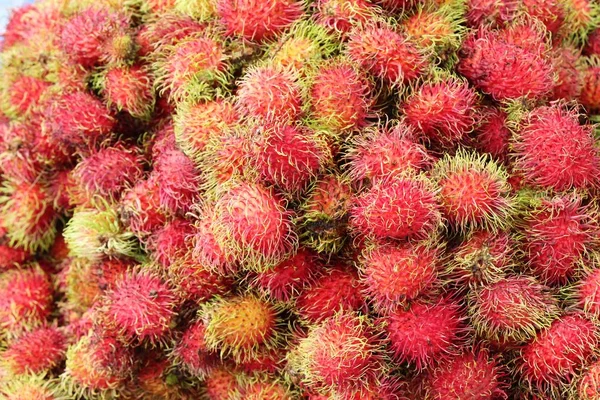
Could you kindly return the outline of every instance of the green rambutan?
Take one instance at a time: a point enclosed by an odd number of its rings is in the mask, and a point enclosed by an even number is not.
[[[175,0],[174,5],[174,9],[178,12],[199,21],[208,21],[214,18],[217,13],[217,0]]]
[[[10,342],[7,347],[2,353],[2,362],[12,375],[39,374],[50,371],[61,363],[65,355],[67,344],[67,339],[62,331],[55,327],[42,327],[37,329],[27,332]]]

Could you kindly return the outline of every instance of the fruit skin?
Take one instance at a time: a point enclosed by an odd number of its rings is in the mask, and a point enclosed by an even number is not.
[[[596,361],[591,363],[573,382],[570,389],[570,394],[573,398],[585,400],[598,400],[598,387],[600,376],[600,363]]]
[[[466,4],[466,15],[465,15],[468,25],[475,28],[487,25],[495,26],[511,20],[517,12],[519,5],[517,1],[511,0],[469,0]]]
[[[363,0],[319,0],[316,5],[315,18],[317,23],[327,29],[330,33],[339,35],[343,37],[347,36],[353,27],[364,25],[382,13],[370,2]]]
[[[581,280],[576,283],[572,289],[572,293],[570,293],[574,299],[579,309],[583,310],[588,317],[593,319],[596,318],[600,318],[600,293],[598,289],[600,288],[600,269],[594,269],[585,273]]]
[[[535,279],[519,275],[508,277],[470,292],[468,296],[469,312],[475,330],[480,336],[500,343],[513,342],[523,342],[535,336],[536,332],[547,328],[558,315],[558,308],[556,300],[551,294],[548,287],[539,284]]]
[[[514,200],[511,195],[512,190],[507,180],[509,176],[506,170],[487,156],[459,149],[454,156],[446,155],[434,165],[431,176],[440,188],[439,196],[441,208],[447,221],[461,231],[481,228],[493,231],[500,229],[505,229],[510,225],[511,215],[514,211]]]
[[[131,271],[109,291],[104,295],[99,318],[108,329],[118,334],[121,339],[127,342],[144,341],[155,344],[164,339],[169,332],[175,316],[175,307],[176,299],[171,288],[151,272],[141,271]]]
[[[167,269],[179,259],[184,258],[191,249],[191,237],[196,232],[191,222],[182,218],[177,218],[165,224],[162,228],[157,230],[147,241],[147,249],[151,252],[153,257],[163,268]]]
[[[353,229],[356,233],[377,239],[423,239],[437,230],[441,222],[441,216],[436,198],[436,192],[428,178],[422,176],[408,177],[388,178],[374,183],[370,189],[355,197],[350,213],[350,222]]]
[[[13,378],[8,380],[4,380],[0,385],[0,392],[5,400],[64,400],[68,398],[64,392],[60,387],[56,379],[49,379],[43,375],[25,375]]]
[[[7,230],[0,226],[0,271],[4,272],[5,271],[16,267],[27,260],[31,254],[23,248],[11,246],[9,243],[9,238],[7,235]]]
[[[522,246],[523,256],[527,266],[543,282],[554,285],[567,283],[574,275],[579,265],[585,262],[585,256],[595,243],[595,237],[598,227],[596,220],[596,208],[592,205],[583,205],[583,199],[576,195],[570,195],[551,198],[532,199],[532,209],[524,219],[519,237]]]
[[[433,289],[439,269],[439,253],[437,249],[422,245],[404,244],[379,244],[365,249],[360,260],[360,266],[361,278],[364,284],[367,297],[371,298],[375,309],[388,311],[400,307]]]
[[[553,58],[554,69],[558,75],[556,84],[553,90],[551,98],[555,100],[563,99],[569,101],[580,98],[582,92],[584,83],[583,63],[581,59],[581,51],[571,46],[566,46],[560,47],[556,47],[552,50],[555,55]]]
[[[206,325],[201,321],[197,321],[189,326],[184,332],[176,347],[174,348],[171,356],[175,358],[175,363],[182,367],[193,376],[201,378],[207,376],[210,372],[217,364],[218,359],[217,354],[211,352],[207,347],[205,339],[206,333]]]
[[[160,207],[159,190],[159,186],[156,179],[138,180],[129,190],[126,190],[123,194],[119,206],[118,212],[121,223],[137,237],[142,240],[146,238],[165,223],[166,219],[165,213]]]
[[[572,378],[573,374],[592,357],[598,344],[598,330],[592,323],[577,313],[572,313],[556,319],[548,329],[539,333],[536,338],[520,350],[520,364],[518,368],[521,375],[525,381],[534,387],[543,388],[547,386],[552,387]]]
[[[509,141],[512,134],[508,126],[508,116],[506,112],[497,108],[488,107],[481,110],[482,117],[479,125],[472,134],[473,138],[469,140],[469,144],[480,152],[489,154],[499,163],[506,165],[509,159]]]
[[[600,78],[600,53],[599,55],[595,55],[585,58],[581,58],[583,66],[583,72],[582,70],[583,79],[581,91],[578,99],[588,112],[592,114],[598,114],[600,110],[599,82]]]
[[[318,390],[328,388],[343,398],[345,394],[366,389],[370,384],[379,380],[385,372],[382,349],[383,342],[375,326],[365,317],[359,316],[353,313],[337,313],[336,315],[325,320],[311,329],[306,337],[300,340],[297,346],[288,356],[288,368],[300,377],[303,383],[309,387]]]
[[[476,120],[475,107],[479,101],[476,91],[465,82],[458,78],[450,77],[425,82],[401,105],[400,110],[405,114],[407,123],[422,133],[425,141],[444,148],[455,146],[465,140],[467,135],[475,126]]]
[[[99,77],[99,81],[96,85],[100,87],[100,91],[108,105],[114,107],[119,111],[125,111],[134,117],[142,119],[148,119],[154,109],[155,101],[151,75],[143,65],[134,65],[130,67],[114,67],[109,69]]]
[[[526,115],[512,145],[516,158],[515,165],[517,169],[521,171],[527,183],[541,188],[554,190],[559,192],[574,189],[589,189],[598,185],[600,159],[592,133],[593,129],[592,125],[580,125],[578,111],[565,107],[561,103],[537,108]]]
[[[407,309],[398,309],[381,318],[389,341],[392,355],[397,362],[407,362],[419,370],[434,364],[455,353],[457,347],[463,340],[466,332],[463,322],[464,318],[461,314],[460,308],[457,304],[445,299],[440,298],[431,302],[419,301],[411,303]]]
[[[3,363],[13,375],[38,374],[49,371],[58,366],[64,357],[67,345],[66,337],[62,331],[54,327],[41,327],[41,328],[25,333],[13,341],[8,345],[7,349],[2,352]]]
[[[301,2],[292,0],[270,0],[260,5],[247,0],[217,0],[217,13],[226,28],[226,35],[233,36],[239,36],[247,40],[259,42],[275,38],[279,34],[301,17],[305,5]]]
[[[7,87],[3,89],[3,99],[0,105],[4,113],[10,116],[14,119],[27,116],[30,111],[39,106],[47,90],[50,86],[50,83],[35,77],[23,75],[17,78]]]
[[[224,276],[230,275],[237,272],[239,267],[235,260],[233,255],[228,253],[225,247],[224,248],[215,235],[215,221],[217,217],[213,208],[209,206],[198,209],[196,215],[197,219],[195,223],[196,232],[192,240],[194,246],[191,254],[192,260],[208,270]]]
[[[508,397],[504,380],[505,372],[497,359],[490,356],[487,350],[483,349],[467,350],[451,359],[434,368],[429,379],[428,394],[434,400],[453,399],[507,399]]]

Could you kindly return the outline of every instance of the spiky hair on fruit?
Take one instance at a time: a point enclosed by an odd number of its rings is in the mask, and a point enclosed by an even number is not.
[[[519,372],[525,383],[535,388],[551,390],[562,382],[567,382],[571,380],[576,371],[590,361],[595,354],[598,343],[598,328],[591,322],[581,315],[576,313],[571,313],[556,319],[548,329],[540,332],[532,342],[521,348],[517,366]]]
[[[245,400],[290,400],[295,398],[298,394],[285,379],[264,374],[255,374],[249,377],[248,382],[244,382],[241,387],[239,392]]]
[[[554,55],[552,58],[553,68],[557,76],[556,83],[551,96],[551,100],[563,100],[570,101],[579,99],[583,90],[584,80],[584,63],[581,57],[581,51],[574,46],[570,45],[561,46],[554,46],[553,51]]]
[[[400,308],[388,313],[381,318],[384,325],[391,353],[397,362],[406,362],[420,370],[433,365],[455,354],[459,346],[464,342],[467,331],[460,306],[453,301],[443,298],[430,300],[426,298],[412,303],[405,309]]]
[[[585,42],[590,32],[599,26],[600,22],[600,7],[596,2],[588,0],[564,0],[564,5],[566,9],[566,17],[565,30],[564,34],[581,43]]]
[[[112,289],[106,292],[102,299],[102,303],[99,312],[99,319],[111,332],[115,332],[119,338],[127,342],[146,342],[153,344],[163,341],[169,333],[175,318],[176,298],[171,288],[158,276],[152,272],[140,268],[127,273],[123,279],[115,283]]]
[[[465,236],[460,244],[449,252],[445,270],[441,274],[443,279],[447,284],[454,285],[460,290],[464,288],[471,288],[496,282],[504,278],[506,274],[512,270],[516,263],[514,259],[515,241],[509,232],[502,231],[494,233],[489,231],[482,230],[471,232]]]
[[[530,209],[524,217],[518,238],[522,247],[523,257],[528,269],[545,283],[554,284],[565,284],[572,278],[580,265],[585,262],[586,255],[594,245],[598,231],[597,210],[594,204],[585,205],[582,198],[577,195],[565,195],[552,198],[531,198]]]
[[[145,359],[139,363],[141,364],[134,378],[135,383],[134,396],[145,396],[151,398],[159,398],[165,400],[175,400],[182,399],[197,398],[199,394],[193,384],[190,384],[189,380],[176,371],[171,362],[167,359],[162,357],[160,353],[150,353],[145,355]]]
[[[195,232],[193,224],[188,220],[181,218],[176,218],[166,223],[162,228],[156,231],[146,240],[146,249],[151,252],[153,259],[159,263],[163,268],[167,269],[180,259],[185,257],[192,247],[191,238]]]
[[[138,239],[143,240],[153,232],[163,225],[166,219],[165,212],[160,208],[159,189],[158,180],[154,179],[141,180],[137,181],[133,187],[123,193],[119,206],[118,211],[121,222],[125,228],[133,233]]]
[[[3,99],[0,103],[0,107],[5,114],[13,119],[23,118],[27,116],[29,112],[38,107],[42,104],[45,94],[49,92],[50,83],[41,79],[32,76],[22,75],[14,78],[4,78],[10,81],[4,84],[3,82],[1,91],[3,95]]]
[[[100,332],[90,332],[78,340],[67,349],[65,370],[61,376],[61,386],[71,397],[106,398],[114,397],[123,387],[133,368],[133,355],[131,350],[113,337]]]
[[[507,41],[501,37],[501,32],[493,31],[488,28],[482,28],[470,34],[465,40],[459,54],[461,59],[458,65],[458,71],[463,75],[476,87],[485,93],[500,101],[520,98],[537,99],[546,97],[554,86],[554,76],[551,62],[546,55]]]
[[[206,147],[209,141],[222,134],[222,133],[238,123],[238,114],[231,101],[224,99],[215,99],[215,100],[203,102],[186,102],[178,104],[177,111],[173,119],[175,137],[177,145],[186,155],[197,163],[201,163],[204,157]]]
[[[136,149],[127,149],[122,144],[98,150],[78,163],[71,175],[74,185],[70,198],[73,203],[79,205],[87,205],[94,204],[98,197],[103,201],[113,202],[119,200],[122,192],[133,185],[137,181],[142,178],[143,171],[142,158],[136,153]]]
[[[370,94],[372,85],[361,71],[351,62],[342,58],[337,58],[320,63],[308,78],[307,100],[305,104],[306,114],[310,116],[311,123],[330,132],[334,137],[342,132],[356,130],[368,125],[368,119],[371,114],[371,108],[373,101]]]
[[[3,272],[17,267],[23,263],[31,256],[31,252],[28,251],[21,247],[10,246],[9,242],[10,240],[7,234],[7,230],[3,227],[0,226],[0,271]]]
[[[439,203],[445,218],[451,226],[463,231],[481,228],[493,231],[505,229],[510,225],[511,217],[515,209],[514,200],[511,193],[512,189],[508,181],[509,175],[507,171],[488,156],[465,150],[459,149],[454,156],[446,155],[435,164],[431,172],[431,178],[439,188]]]
[[[558,306],[557,301],[552,295],[549,288],[538,283],[535,279],[525,276],[513,275],[478,288],[472,289],[468,295],[469,313],[472,323],[478,335],[498,343],[522,343],[534,337],[538,331],[546,329],[558,315]]]
[[[418,78],[427,66],[425,56],[414,43],[390,23],[381,21],[374,21],[354,29],[349,33],[346,49],[349,58],[362,68],[368,71],[374,76],[390,83],[395,86],[400,86],[411,82]]]
[[[598,400],[598,387],[600,384],[600,362],[596,361],[586,367],[573,381],[569,389],[570,398],[585,400]]]
[[[305,200],[301,206],[301,210],[296,223],[299,228],[299,237],[302,244],[318,252],[331,255],[339,252],[343,247],[347,239],[347,216],[352,194],[352,190],[349,180],[345,177],[337,173],[329,173],[317,179],[308,189]]]
[[[189,253],[177,260],[169,266],[168,276],[170,285],[173,287],[174,294],[182,301],[189,301],[201,304],[216,296],[223,296],[227,294],[233,286],[232,278],[217,272],[201,263],[195,262],[193,258]]]
[[[579,310],[583,310],[586,316],[594,321],[600,318],[600,271],[597,267],[599,261],[597,253],[593,253],[589,258],[583,271],[579,280],[573,285],[565,287],[563,291],[567,297]]]
[[[509,144],[512,133],[509,127],[509,122],[507,113],[502,109],[495,107],[482,107],[480,110],[480,119],[479,124],[472,133],[468,141],[469,146],[474,148],[480,152],[489,154],[495,160],[499,163],[506,165],[509,159]]]
[[[52,199],[46,187],[41,183],[15,183],[5,180],[0,190],[0,211],[1,223],[6,231],[10,246],[20,247],[28,251],[47,250],[54,240],[56,234],[57,214],[52,205]]]
[[[270,60],[274,66],[278,66],[282,68],[290,70],[298,74],[303,75],[307,69],[319,64],[323,60],[330,57],[338,48],[338,44],[333,35],[329,34],[325,28],[315,23],[314,21],[302,19],[292,25],[287,32],[283,33],[277,41],[269,45],[269,50],[265,53],[274,55]]]
[[[286,202],[271,189],[255,183],[238,182],[232,184],[216,201],[214,206],[215,218],[213,225],[215,238],[225,253],[231,255],[247,269],[259,271],[269,269],[278,263],[294,251],[297,245],[297,237],[292,225],[292,212],[286,209]]]
[[[201,22],[212,20],[216,15],[217,9],[217,2],[214,0],[175,0],[174,5],[175,11]]]
[[[460,78],[451,76],[439,76],[421,83],[398,108],[405,116],[407,124],[413,127],[422,134],[425,141],[442,148],[454,147],[464,141],[467,134],[473,130],[477,121],[475,109],[479,102],[479,97],[477,93],[467,82]]]
[[[130,66],[118,66],[110,67],[100,73],[95,84],[108,105],[113,107],[118,111],[124,111],[137,118],[144,119],[148,119],[154,109],[155,101],[153,84],[151,74],[144,65],[138,64]]]
[[[181,40],[187,37],[198,35],[205,31],[206,25],[188,16],[178,13],[165,13],[159,18],[148,21],[148,23],[140,27],[136,36],[136,41],[139,47],[138,54],[141,57],[156,56],[169,46],[174,45]]]
[[[208,400],[218,400],[226,398],[232,394],[238,394],[241,388],[241,384],[239,381],[239,373],[228,366],[224,364],[217,366],[208,373],[205,379],[205,395]]]
[[[296,301],[296,312],[308,325],[317,324],[324,320],[333,316],[337,313],[345,312],[349,313],[364,310],[366,303],[363,295],[364,287],[360,281],[356,270],[344,265],[334,265],[317,276],[312,284],[302,290]]]
[[[408,243],[404,244],[386,243],[369,246],[364,249],[359,262],[361,277],[367,298],[371,298],[374,309],[387,311],[404,306],[418,297],[434,289],[440,267],[440,250],[432,246]]]
[[[580,115],[575,109],[569,108],[562,103],[556,103],[551,105],[539,107],[526,114],[519,124],[518,131],[513,140],[512,147],[515,158],[515,166],[523,175],[526,182],[531,185],[560,192],[575,189],[587,190],[597,186],[599,181],[600,169],[600,157],[593,134],[594,126],[587,124],[580,124],[579,119]]]
[[[344,39],[353,27],[359,27],[368,23],[376,17],[380,17],[383,12],[373,4],[365,0],[319,0],[316,5],[316,8],[314,16],[316,23],[326,28],[329,32],[338,34]]]
[[[277,347],[285,334],[285,323],[281,314],[283,310],[281,305],[259,297],[249,293],[230,297],[216,298],[204,304],[199,313],[199,317],[205,325],[204,340],[208,349],[219,354],[221,358],[231,357],[237,362],[242,362],[250,360],[256,357],[262,349],[269,349]]]
[[[251,140],[253,144],[253,156],[252,163],[263,183],[274,185],[286,194],[295,195],[302,193],[312,180],[324,166],[331,164],[332,158],[326,142],[315,132],[309,128],[298,123],[286,123],[282,121],[262,123],[255,127]]]
[[[427,393],[433,399],[438,400],[454,398],[458,399],[475,398],[507,398],[507,385],[505,381],[506,373],[498,358],[490,355],[488,350],[484,348],[468,349],[435,367],[428,378],[427,387]]]
[[[199,264],[204,268],[221,275],[229,275],[237,272],[239,266],[236,262],[234,256],[228,252],[226,248],[219,242],[215,233],[217,216],[213,207],[209,205],[205,205],[196,210],[195,216],[196,220],[195,224],[196,232],[192,240],[194,246],[191,255],[193,261]]]
[[[108,256],[137,256],[139,246],[133,233],[123,229],[117,211],[110,205],[106,204],[100,208],[76,208],[63,233],[71,256],[85,258],[96,261]]]
[[[400,177],[389,177],[376,182],[367,190],[357,195],[350,210],[350,221],[354,233],[377,239],[423,239],[436,232],[441,224],[441,215],[436,196],[436,190],[429,179],[423,175],[409,175]]]
[[[207,348],[206,341],[206,326],[204,322],[200,320],[192,323],[183,333],[181,337],[171,353],[171,357],[174,361],[174,364],[179,366],[194,377],[202,378],[208,375],[212,369],[218,365],[218,355]]]
[[[347,313],[341,312],[331,317],[311,328],[307,336],[301,339],[298,344],[288,355],[288,367],[307,387],[317,391],[328,389],[335,393],[342,398],[348,393],[357,392],[365,389],[370,385],[380,380],[385,373],[385,367],[383,351],[383,341],[380,330],[366,317],[353,313]]]
[[[583,72],[582,70],[583,79],[581,91],[578,99],[588,112],[592,114],[598,114],[600,110],[600,55],[595,54],[588,57],[581,57]]]
[[[25,333],[13,340],[9,342],[8,346],[1,352],[2,358],[2,366],[12,375],[39,374],[49,372],[60,364],[64,358],[67,346],[67,339],[64,333],[56,327],[49,326],[39,328]]]
[[[65,400],[68,398],[59,386],[58,380],[42,375],[24,375],[7,380],[3,380],[0,384],[0,393],[5,400]]]

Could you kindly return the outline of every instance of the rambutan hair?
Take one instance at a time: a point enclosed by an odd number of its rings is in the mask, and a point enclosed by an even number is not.
[[[39,374],[47,372],[58,366],[64,358],[67,346],[67,339],[62,331],[55,327],[42,327],[25,333],[9,343],[8,347],[2,352],[2,364],[10,373],[15,375],[32,374]]]

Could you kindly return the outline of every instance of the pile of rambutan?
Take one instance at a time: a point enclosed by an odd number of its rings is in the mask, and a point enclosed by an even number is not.
[[[39,0],[13,11],[0,45],[0,400],[499,400],[600,400],[600,128],[600,4],[594,0]]]

